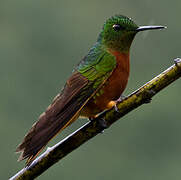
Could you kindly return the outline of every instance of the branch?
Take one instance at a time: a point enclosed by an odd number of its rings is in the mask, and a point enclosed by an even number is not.
[[[156,77],[134,92],[127,97],[122,101],[117,104],[117,108],[113,108],[103,113],[93,120],[84,125],[73,133],[52,147],[48,148],[43,154],[33,161],[30,166],[24,168],[15,175],[9,179],[12,180],[19,180],[34,179],[45,171],[54,164],[71,152],[87,141],[95,136],[110,126],[119,119],[125,115],[139,106],[147,102],[156,94],[174,81],[181,77],[181,59],[174,59],[175,64],[160,74]]]

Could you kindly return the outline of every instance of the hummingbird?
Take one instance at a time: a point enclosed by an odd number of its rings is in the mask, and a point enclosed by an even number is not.
[[[45,112],[41,114],[37,122],[33,124],[33,125],[29,131],[25,136],[21,144],[17,147],[16,152],[22,152],[18,160],[22,160],[27,159],[27,165],[31,164],[31,163],[53,137],[54,137],[64,129],[80,117],[83,117],[91,119],[96,117],[100,113],[115,106],[117,101],[126,87],[128,81],[130,70],[130,47],[135,36],[139,32],[147,30],[164,29],[164,26],[137,26],[131,18],[121,15],[116,15],[111,17],[105,22],[96,42],[92,47],[87,54],[74,69],[70,77],[66,82],[65,85],[61,91],[54,99],[51,105],[49,105]]]

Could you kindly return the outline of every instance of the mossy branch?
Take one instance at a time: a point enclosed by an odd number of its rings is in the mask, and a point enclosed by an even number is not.
[[[181,59],[174,60],[175,64],[160,74],[156,77],[134,92],[127,97],[122,101],[117,104],[117,109],[113,108],[105,112],[100,115],[95,119],[93,121],[89,122],[67,137],[52,147],[47,149],[43,154],[33,161],[33,163],[29,166],[24,168],[11,178],[9,180],[21,180],[34,179],[45,171],[54,164],[71,152],[87,141],[95,136],[101,132],[106,128],[107,128],[116,121],[125,115],[139,106],[147,102],[156,94],[177,79],[181,77]]]

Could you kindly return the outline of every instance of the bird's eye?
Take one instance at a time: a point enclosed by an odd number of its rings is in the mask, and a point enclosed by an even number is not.
[[[114,23],[113,28],[115,31],[119,31],[125,29],[119,24],[115,24]]]

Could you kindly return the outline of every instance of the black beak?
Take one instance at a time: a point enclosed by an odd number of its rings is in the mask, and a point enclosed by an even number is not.
[[[167,28],[164,26],[141,26],[137,28],[136,31],[138,32],[148,30],[162,29]]]

